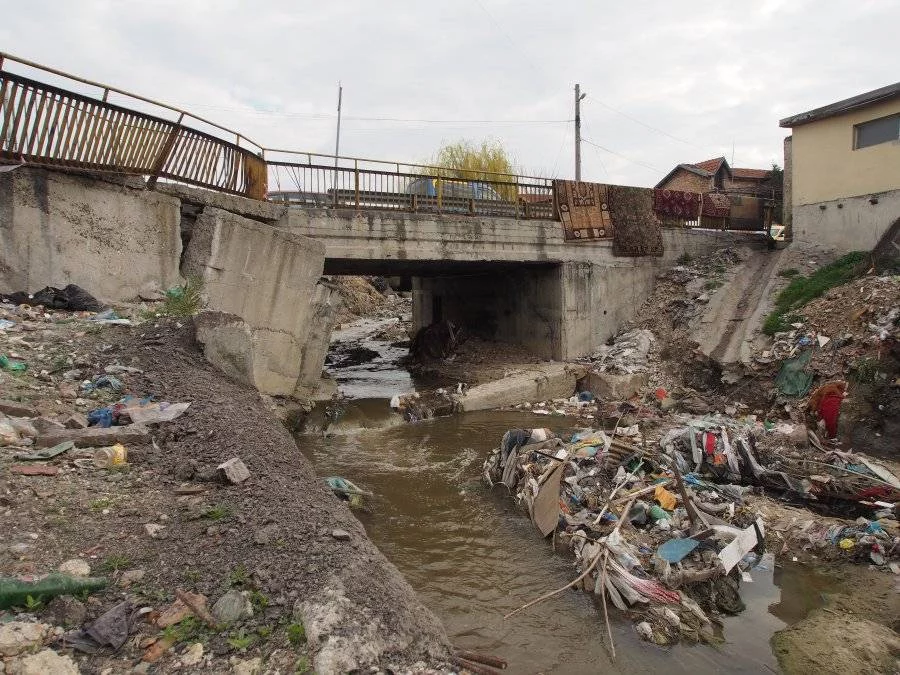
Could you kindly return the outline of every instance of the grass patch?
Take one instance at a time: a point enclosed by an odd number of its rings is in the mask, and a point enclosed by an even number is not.
[[[675,261],[680,265],[688,265],[693,261],[693,257],[689,253],[685,252]]]
[[[290,644],[295,647],[299,647],[306,643],[306,637],[305,628],[302,623],[293,623],[287,626],[287,637]]]
[[[203,513],[203,517],[215,521],[219,521],[231,515],[231,508],[226,504],[219,504],[219,505],[208,507]]]
[[[851,380],[858,384],[876,384],[879,375],[878,360],[873,358],[860,358],[853,363],[850,369]]]
[[[238,564],[230,573],[227,580],[228,586],[233,587],[248,585],[249,577],[246,567],[242,564]]]
[[[724,283],[723,281],[716,279],[708,279],[704,284],[704,290],[714,290],[720,288]]]
[[[131,564],[130,559],[121,555],[115,554],[106,558],[100,565],[100,570],[109,574],[117,572],[122,569],[128,568]]]
[[[177,623],[166,627],[163,631],[163,636],[173,638],[176,643],[202,641],[202,638],[208,637],[208,632],[206,626],[196,617],[190,616]]]
[[[96,499],[90,502],[90,507],[92,511],[97,512],[101,511],[112,506],[114,502],[113,498],[106,497],[102,498]]]
[[[796,268],[787,268],[779,271],[778,276],[786,278],[796,277],[799,273],[799,270]]]
[[[151,317],[159,316],[178,317],[191,317],[203,308],[204,302],[202,295],[203,287],[203,280],[199,277],[191,276],[184,285],[175,287],[165,292],[166,298],[159,308],[149,313]]]
[[[780,292],[775,301],[775,309],[767,316],[762,330],[769,335],[786,330],[790,323],[787,315],[802,307],[812,300],[821,296],[832,288],[845,284],[862,275],[868,267],[866,252],[857,251],[849,253],[809,275],[793,277],[787,287]]]
[[[227,639],[228,644],[235,650],[242,651],[248,648],[256,641],[257,637],[256,635],[246,633],[243,629],[233,636]]]
[[[263,612],[269,604],[269,599],[262,593],[258,591],[252,591],[249,598],[252,606],[255,612]]]
[[[308,657],[304,656],[299,657],[295,664],[295,673],[301,675],[305,673],[310,672],[311,669]]]

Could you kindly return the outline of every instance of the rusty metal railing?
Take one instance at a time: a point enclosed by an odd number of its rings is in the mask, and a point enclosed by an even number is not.
[[[552,219],[556,218],[553,200],[552,179],[511,174],[484,172],[459,172],[441,167],[288,151],[267,149],[265,153],[269,170],[270,191],[268,198],[303,206],[430,213],[443,213],[528,219]],[[285,159],[272,159],[280,155]]]
[[[79,78],[0,52],[0,159],[58,168],[147,175],[151,186],[161,178],[264,200],[267,185],[266,168],[261,152],[240,146],[245,139],[235,132],[175,108],[104,85]],[[12,73],[5,69],[10,61],[102,90],[102,98],[89,96]],[[108,102],[110,91],[155,106],[160,110],[178,116],[174,121]],[[235,137],[235,143],[197,128],[201,124]]]

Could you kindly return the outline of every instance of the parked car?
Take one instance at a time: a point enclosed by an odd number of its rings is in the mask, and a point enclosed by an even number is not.
[[[441,179],[440,183],[442,199],[466,199],[502,201],[502,197],[489,185],[483,182],[448,179]],[[408,194],[421,196],[438,197],[438,179],[424,177],[413,180],[408,186],[406,190]]]

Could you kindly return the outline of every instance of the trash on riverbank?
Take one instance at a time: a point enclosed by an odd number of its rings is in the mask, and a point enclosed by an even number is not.
[[[753,497],[761,490],[774,491],[787,497],[816,503],[849,500],[856,509],[869,504],[871,518],[809,530],[809,542],[819,546],[829,544],[845,552],[856,548],[855,558],[883,566],[900,557],[900,538],[892,502],[900,499],[900,481],[884,466],[862,456],[833,452],[820,458],[799,457],[758,451],[752,425],[711,415],[668,430],[652,445],[643,435],[623,438],[618,430],[581,430],[565,441],[544,430],[511,429],[483,465],[487,484],[507,486],[543,536],[554,535],[554,542],[565,545],[574,555],[581,575],[557,593],[573,586],[596,594],[642,623],[641,636],[658,644],[713,640],[712,624],[716,613],[737,614],[744,609],[739,589],[766,550],[766,519]]]

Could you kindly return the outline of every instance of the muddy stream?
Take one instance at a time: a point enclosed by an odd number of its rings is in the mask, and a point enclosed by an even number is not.
[[[511,412],[484,411],[406,424],[390,413],[388,401],[393,394],[411,392],[417,384],[396,362],[407,350],[367,337],[382,323],[368,320],[335,334],[333,347],[362,345],[380,354],[373,362],[331,370],[349,401],[340,419],[325,432],[312,427],[296,439],[321,476],[341,475],[376,495],[367,501],[368,512],[356,512],[373,541],[407,578],[426,604],[439,616],[455,646],[507,658],[511,673],[662,672],[779,672],[769,643],[774,632],[805,617],[810,610],[823,604],[823,594],[833,587],[828,579],[798,568],[775,569],[770,555],[752,572],[753,582],[741,585],[747,609],[738,617],[724,617],[721,645],[660,647],[640,641],[630,621],[613,608],[611,618],[617,656],[613,662],[605,645],[606,635],[600,604],[591,595],[569,590],[505,621],[502,615],[574,578],[572,560],[566,553],[555,553],[500,486],[490,490],[480,480],[482,461],[508,428],[548,426],[562,432],[571,428],[572,420]]]

